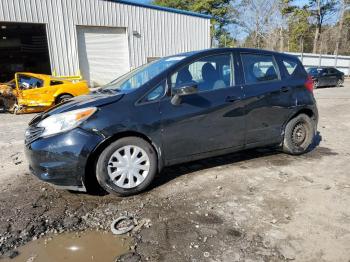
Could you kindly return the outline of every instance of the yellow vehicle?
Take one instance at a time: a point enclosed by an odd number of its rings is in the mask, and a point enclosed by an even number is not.
[[[77,77],[69,77],[65,78],[61,77],[54,77],[49,75],[29,73],[15,73],[15,79],[7,83],[0,84],[0,96],[4,109],[14,113],[25,113],[40,112],[75,96],[87,94],[90,92],[86,81],[78,80]]]

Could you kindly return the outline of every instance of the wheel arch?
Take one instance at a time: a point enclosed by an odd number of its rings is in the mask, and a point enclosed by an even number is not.
[[[315,114],[313,110],[309,108],[303,108],[299,110],[295,113],[288,119],[287,123],[292,119],[298,115],[302,114],[306,114],[308,116],[313,119],[314,117],[315,119]]]
[[[113,135],[109,137],[104,140],[98,145],[96,147],[90,154],[87,159],[84,173],[83,182],[88,191],[92,186],[92,190],[95,190],[95,186],[99,186],[95,174],[95,169],[98,157],[102,152],[106,148],[112,143],[122,138],[127,137],[137,137],[142,139],[149,143],[153,148],[157,154],[157,158],[158,172],[162,171],[163,165],[161,154],[161,148],[154,143],[151,138],[140,132],[134,131],[124,131]]]
[[[312,109],[308,108],[302,108],[291,114],[287,120],[283,125],[282,132],[282,137],[284,137],[284,134],[286,126],[290,120],[301,114],[304,114],[308,116],[316,122],[317,120],[317,113],[315,113]]]
[[[58,100],[61,96],[65,95],[69,95],[73,97],[74,97],[74,95],[70,93],[66,92],[62,92],[64,93],[58,93],[54,95],[54,99],[56,99],[54,101],[56,105]]]

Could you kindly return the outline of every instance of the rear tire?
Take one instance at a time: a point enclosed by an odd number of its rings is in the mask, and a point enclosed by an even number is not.
[[[59,104],[69,99],[73,98],[73,96],[69,94],[63,94],[65,95],[61,95],[56,98],[56,102],[54,103]]]
[[[300,114],[294,118],[289,121],[285,128],[283,147],[283,151],[288,154],[295,155],[299,155],[304,153],[308,151],[314,140],[316,129],[315,123],[310,117],[305,114]]]
[[[338,79],[336,85],[336,87],[341,87],[343,83],[344,82],[340,79]]]
[[[126,196],[139,193],[145,190],[153,180],[157,172],[157,156],[153,147],[146,141],[137,137],[124,137],[110,144],[99,156],[96,167],[96,178],[101,187],[110,193],[122,196]]]

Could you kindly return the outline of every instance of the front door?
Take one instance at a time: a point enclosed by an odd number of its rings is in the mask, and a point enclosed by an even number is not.
[[[54,98],[53,93],[55,92],[56,88],[50,86],[48,82],[43,79],[28,74],[16,74],[16,81],[18,88],[19,92],[19,96],[24,104],[32,106],[50,106],[54,102]]]
[[[181,97],[181,103],[178,105],[171,104],[170,98],[161,101],[160,107],[162,119],[163,151],[166,161],[171,161],[202,153],[234,147],[238,148],[243,147],[244,139],[245,122],[243,108],[240,99],[242,96],[242,91],[241,87],[235,85],[233,62],[233,57],[231,53],[223,53],[225,54],[207,56],[186,65],[175,72],[169,78],[171,89],[188,84],[192,85],[196,84],[198,88],[197,93]]]

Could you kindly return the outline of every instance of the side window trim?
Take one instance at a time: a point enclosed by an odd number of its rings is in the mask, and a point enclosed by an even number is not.
[[[236,83],[232,82],[232,76],[235,80],[236,76],[231,75],[236,72],[234,65],[235,57],[233,52],[231,51],[225,51],[227,52],[222,52],[215,54],[209,54],[205,56],[203,56],[195,60],[193,60],[169,72],[167,79],[167,96],[173,97],[172,96],[172,92],[171,77],[177,72],[184,68],[205,58],[218,56],[225,55],[229,56],[230,58],[230,65],[231,73],[230,80],[230,84],[228,87],[222,88],[224,89],[231,88],[236,85],[234,84]],[[214,89],[215,90],[207,90],[200,92],[201,94],[214,91],[218,91]]]
[[[266,83],[277,82],[282,80],[280,68],[278,61],[276,58],[274,54],[264,53],[246,52],[239,52],[239,54],[241,62],[241,66],[243,74],[243,81],[244,85],[248,86],[253,85],[261,84],[262,83]],[[242,55],[247,55],[245,54],[252,55],[267,56],[271,56],[274,63],[277,75],[278,78],[273,80],[262,81],[254,83],[248,83],[247,84],[245,75],[246,73],[244,67],[244,65]]]

